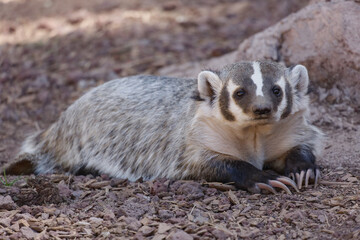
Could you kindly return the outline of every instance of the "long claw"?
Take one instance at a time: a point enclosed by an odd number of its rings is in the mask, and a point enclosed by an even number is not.
[[[282,189],[285,190],[286,193],[288,194],[292,194],[288,187],[286,185],[279,181],[275,180],[269,180],[269,184],[273,187],[277,187]]]
[[[263,183],[257,183],[256,185],[261,189],[263,189],[273,193],[274,194],[276,194],[277,193],[275,189],[271,186],[267,184]]]
[[[313,170],[312,169],[308,169],[306,173],[305,180],[305,187],[308,187],[309,179],[313,173]]]
[[[302,188],[303,178],[304,180],[305,171],[301,171],[300,174],[298,185],[298,188],[301,189]]]
[[[280,177],[278,178],[277,179],[277,180],[287,185],[289,185],[293,187],[298,193],[299,191],[299,189],[297,187],[295,182],[291,179],[287,177]]]
[[[320,170],[318,169],[316,169],[315,175],[315,179],[314,188],[316,188],[317,187],[320,176]]]
[[[296,181],[296,182],[299,187],[300,178],[300,174],[299,173],[295,173]]]

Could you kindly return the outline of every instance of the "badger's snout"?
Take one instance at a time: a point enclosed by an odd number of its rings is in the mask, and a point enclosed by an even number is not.
[[[271,110],[271,106],[267,105],[256,105],[252,107],[252,111],[255,116],[268,116],[270,115],[272,111]]]

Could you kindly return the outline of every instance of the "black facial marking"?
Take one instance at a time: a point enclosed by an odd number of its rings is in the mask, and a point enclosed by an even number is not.
[[[274,91],[274,87],[277,88],[282,89],[276,84],[281,78],[285,72],[285,67],[284,67],[277,63],[267,61],[263,61],[261,62],[260,63],[260,67],[263,78],[263,91],[265,96],[269,98],[272,104],[274,112],[278,111],[278,108],[284,96],[284,94],[282,90],[279,94],[275,94]]]
[[[244,62],[240,63],[236,63],[227,67],[223,71],[220,76],[228,81],[230,80],[240,87],[234,91],[231,95],[236,104],[246,113],[250,111],[250,106],[253,99],[256,87],[251,78],[252,74],[254,73],[253,68],[251,62]],[[240,90],[244,90],[245,94],[240,97],[236,92]]]
[[[262,91],[264,96],[260,96],[256,95],[257,87],[251,78],[254,73],[253,62],[242,62],[227,66],[220,74],[220,77],[227,82],[231,80],[234,84],[240,86],[233,92],[224,94],[224,96],[230,95],[236,104],[242,109],[245,114],[249,114],[256,118],[259,116],[258,112],[266,112],[266,114],[259,114],[271,116],[271,114],[277,112],[280,105],[284,97],[288,98],[291,97],[286,89],[282,89],[277,83],[283,77],[285,81],[286,68],[280,64],[268,61],[259,61],[263,82]],[[224,101],[219,103],[223,106],[222,111],[225,117],[227,115],[226,110],[229,103]],[[288,107],[291,111],[292,104]],[[290,103],[293,103],[290,98]],[[224,98],[228,101],[228,98]]]
[[[283,94],[282,90],[281,92],[278,96],[273,93],[273,89],[275,86],[281,89],[280,87],[276,85],[276,80],[278,80],[279,79],[274,79],[268,76],[264,76],[263,74],[263,78],[264,80],[263,82],[264,96],[271,101],[272,107],[275,113],[277,111],[280,104],[283,98]]]
[[[251,110],[251,106],[254,101],[255,97],[254,95],[256,91],[256,87],[252,80],[249,78],[243,78],[241,82],[241,87],[234,91],[233,96],[232,96],[236,104],[242,109],[244,113],[248,113],[253,110]],[[241,90],[245,92],[241,97],[236,93]],[[237,84],[239,84],[239,79],[237,79]]]
[[[287,117],[291,112],[292,107],[293,103],[292,92],[290,85],[288,81],[286,81],[285,90],[286,97],[287,103],[287,105],[282,115],[281,114],[281,119],[283,119]]]
[[[235,121],[235,117],[233,115],[229,110],[229,101],[230,101],[229,97],[230,97],[227,89],[227,85],[225,85],[222,89],[220,93],[219,102],[221,112],[225,118],[226,120],[231,121]]]

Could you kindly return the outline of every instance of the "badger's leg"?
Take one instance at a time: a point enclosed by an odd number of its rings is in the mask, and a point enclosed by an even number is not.
[[[263,171],[258,169],[249,163],[244,161],[236,160],[214,160],[206,167],[202,169],[202,175],[207,179],[212,181],[229,182],[234,182],[236,187],[240,189],[247,190],[254,193],[259,193],[262,189],[267,190],[271,192],[276,193],[275,188],[280,188],[286,191],[286,193],[291,194],[291,192],[286,185],[292,186],[298,192],[295,182],[289,178],[275,174]]]
[[[314,187],[316,187],[318,183],[320,176],[320,171],[318,167],[315,163],[316,158],[311,148],[305,145],[300,145],[295,147],[288,152],[285,158],[285,167],[284,171],[285,175],[290,177],[294,180],[296,179],[297,185],[300,190],[305,179],[305,187],[307,187],[310,179],[314,179]]]

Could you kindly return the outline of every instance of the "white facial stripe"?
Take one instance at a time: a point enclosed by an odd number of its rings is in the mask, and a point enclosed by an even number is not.
[[[256,95],[259,96],[264,96],[262,89],[263,85],[263,80],[260,68],[260,66],[259,62],[253,62],[253,66],[254,72],[251,78],[256,86]]]
[[[243,111],[234,101],[232,97],[232,96],[234,92],[239,86],[234,83],[232,79],[231,78],[228,82],[227,89],[228,90],[230,99],[229,100],[229,110],[234,116],[237,122],[238,121],[248,120],[249,118]]]
[[[281,88],[284,93],[285,93],[285,83],[286,85],[284,77],[281,77],[280,80],[277,81],[277,83]]]

